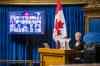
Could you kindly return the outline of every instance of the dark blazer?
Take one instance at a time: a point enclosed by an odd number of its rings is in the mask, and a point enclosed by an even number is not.
[[[71,49],[82,50],[84,49],[84,42],[82,41],[80,41],[80,43],[77,47],[75,46],[76,42],[75,40],[71,40],[69,43],[69,45]]]

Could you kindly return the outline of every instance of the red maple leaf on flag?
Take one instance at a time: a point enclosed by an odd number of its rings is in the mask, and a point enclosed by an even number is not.
[[[57,32],[57,35],[61,34],[61,28],[63,28],[63,26],[64,22],[63,24],[61,20],[57,21],[57,18],[56,21],[55,28]]]

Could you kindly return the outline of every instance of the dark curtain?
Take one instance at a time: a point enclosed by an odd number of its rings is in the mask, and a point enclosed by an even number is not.
[[[52,49],[53,47],[54,49],[55,45],[56,44],[52,43],[53,38],[52,40],[52,35],[54,24],[55,10],[55,6],[53,5],[48,5],[50,6],[44,5],[46,6],[0,6],[0,59],[6,59],[13,60],[18,59],[16,60],[32,59],[36,61],[39,61],[39,55],[38,48],[41,47],[42,47],[42,43],[44,42],[48,42]],[[43,35],[13,35],[9,34],[8,29],[9,24],[7,23],[9,22],[8,19],[9,15],[8,17],[8,12],[11,11],[29,10],[35,10],[33,9],[41,10],[41,9],[45,11],[45,34]],[[68,37],[72,39],[74,38],[74,33],[78,31],[83,33],[84,35],[84,14],[82,8],[78,5],[64,5],[64,8],[63,9],[66,22]],[[28,43],[25,41],[28,40]],[[32,42],[29,41],[31,40]],[[30,59],[29,57],[30,55]],[[31,49],[28,49],[29,48]]]

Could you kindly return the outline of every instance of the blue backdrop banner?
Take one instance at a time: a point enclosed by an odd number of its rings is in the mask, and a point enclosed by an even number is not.
[[[32,59],[38,61],[39,59],[39,52],[37,51],[39,47],[42,47],[42,43],[44,42],[48,42],[51,48],[54,48],[55,46],[55,45],[52,41],[52,35],[54,23],[55,11],[55,5],[46,5],[38,6],[40,5],[30,6],[12,6],[8,5],[6,6],[0,6],[0,59],[9,59],[14,60],[18,59],[16,60]],[[7,22],[8,16],[8,12],[10,11],[14,11],[31,10],[35,10],[33,9],[41,10],[41,9],[45,11],[45,29],[44,29],[45,31],[43,35],[34,35],[36,34],[28,35],[12,35],[8,33],[8,20]],[[78,5],[64,5],[63,8],[66,24],[67,28],[68,36],[69,38],[74,39],[74,36],[75,32],[82,32],[83,35],[84,33],[84,12],[82,8]]]

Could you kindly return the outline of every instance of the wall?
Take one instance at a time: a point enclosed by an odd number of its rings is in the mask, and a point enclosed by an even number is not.
[[[95,3],[87,5],[84,7],[85,17],[85,32],[88,32],[89,30],[89,23],[91,18],[94,19],[98,19],[96,18],[100,19],[100,2],[99,4],[94,2]]]
[[[1,3],[46,3],[44,4],[48,3],[47,4],[51,3],[55,3],[56,0],[0,0]],[[81,3],[81,0],[62,0],[63,3]]]

